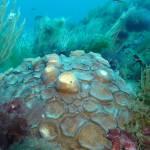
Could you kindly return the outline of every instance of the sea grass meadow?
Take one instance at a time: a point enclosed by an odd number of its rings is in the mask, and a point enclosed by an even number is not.
[[[0,150],[150,150],[150,0],[56,0],[0,0]]]

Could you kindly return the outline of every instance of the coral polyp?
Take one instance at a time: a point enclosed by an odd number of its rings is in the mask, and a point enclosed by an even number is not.
[[[75,73],[69,72],[63,72],[58,78],[57,85],[57,89],[60,91],[69,93],[72,92],[70,93],[75,93],[79,91],[79,84],[77,78],[74,74]]]

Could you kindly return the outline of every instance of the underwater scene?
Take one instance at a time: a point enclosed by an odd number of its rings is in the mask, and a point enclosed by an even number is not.
[[[150,150],[150,0],[56,0],[0,0],[0,150]]]

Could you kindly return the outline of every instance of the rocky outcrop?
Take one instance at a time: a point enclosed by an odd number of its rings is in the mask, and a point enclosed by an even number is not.
[[[117,127],[124,128],[123,124],[129,122],[131,114],[129,108],[129,106],[132,101],[132,95],[128,89],[123,79],[111,69],[108,62],[99,54],[93,53],[91,52],[87,54],[79,50],[71,53],[69,57],[62,55],[51,54],[41,58],[32,59],[28,58],[19,66],[6,72],[0,76],[0,99],[2,103],[17,98],[23,99],[27,107],[31,110],[30,114],[32,114],[29,119],[31,123],[33,135],[41,137],[50,142],[54,142],[59,145],[61,145],[61,150],[102,150],[111,147],[111,142],[106,137],[108,130]],[[41,107],[36,107],[40,104]]]

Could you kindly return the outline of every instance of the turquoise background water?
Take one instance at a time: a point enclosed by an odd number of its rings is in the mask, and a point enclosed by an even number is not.
[[[21,11],[22,17],[25,17],[27,21],[27,26],[30,27],[34,24],[34,18],[37,16],[50,16],[48,17],[55,18],[64,17],[72,21],[74,21],[76,22],[83,18],[85,16],[86,16],[89,11],[90,10],[98,6],[107,1],[108,0],[18,0],[18,7],[20,7]]]

